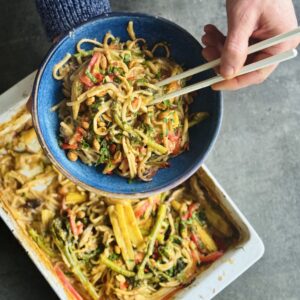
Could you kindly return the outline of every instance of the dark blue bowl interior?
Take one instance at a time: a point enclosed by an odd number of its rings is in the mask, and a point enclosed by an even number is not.
[[[137,37],[142,37],[146,39],[150,47],[157,42],[164,41],[170,45],[172,58],[186,69],[192,68],[205,62],[201,56],[201,47],[197,40],[185,30],[173,23],[164,19],[142,14],[117,13],[95,19],[82,25],[63,38],[49,53],[42,66],[36,79],[34,108],[36,113],[36,119],[44,145],[55,161],[70,175],[86,185],[109,193],[122,194],[147,194],[164,190],[173,187],[182,182],[194,173],[198,168],[215,140],[220,126],[222,110],[222,102],[220,93],[213,91],[209,88],[199,91],[193,103],[190,107],[190,112],[205,111],[209,112],[210,118],[190,129],[190,150],[170,160],[171,168],[159,170],[151,182],[135,181],[129,184],[128,180],[117,175],[103,175],[100,167],[90,167],[78,161],[74,163],[68,160],[64,151],[60,149],[57,138],[59,126],[58,116],[56,112],[50,112],[51,107],[56,104],[62,99],[61,88],[61,83],[53,79],[52,74],[53,66],[63,58],[67,52],[74,53],[76,44],[81,38],[90,38],[102,41],[106,32],[110,31],[124,42],[129,39],[126,29],[129,21],[134,21],[134,26]],[[190,83],[213,76],[213,72],[206,72],[194,77]]]

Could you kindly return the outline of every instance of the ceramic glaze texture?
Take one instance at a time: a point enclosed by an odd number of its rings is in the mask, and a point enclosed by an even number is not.
[[[52,78],[52,70],[55,64],[61,60],[67,52],[74,53],[76,44],[81,38],[90,38],[102,41],[106,32],[111,31],[114,36],[120,37],[123,42],[129,39],[126,28],[129,21],[133,21],[137,37],[145,38],[150,48],[156,43],[163,41],[169,43],[172,58],[186,69],[191,68],[204,63],[201,53],[201,46],[197,40],[186,31],[177,25],[164,19],[142,14],[117,13],[98,18],[90,21],[73,30],[50,50],[36,78],[34,92],[34,120],[40,140],[53,163],[57,165],[64,174],[88,189],[94,191],[99,190],[107,194],[112,194],[116,196],[144,196],[171,188],[181,183],[190,176],[198,169],[214,142],[220,127],[222,111],[222,101],[220,93],[207,88],[198,92],[190,106],[190,112],[205,111],[209,112],[210,118],[190,129],[190,146],[189,150],[175,158],[171,159],[169,168],[158,171],[151,182],[135,181],[129,184],[127,179],[114,174],[109,176],[102,174],[102,168],[88,166],[79,161],[74,163],[68,160],[64,150],[60,149],[58,142],[59,119],[56,112],[51,112],[51,107],[59,102],[62,98],[60,82]],[[188,84],[213,76],[213,72],[206,72],[193,77]]]

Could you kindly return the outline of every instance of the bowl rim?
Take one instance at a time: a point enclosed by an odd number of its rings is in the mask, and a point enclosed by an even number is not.
[[[113,192],[99,189],[94,187],[79,180],[64,168],[55,158],[43,137],[39,123],[39,118],[37,112],[37,107],[39,84],[41,80],[44,70],[51,59],[52,55],[56,52],[64,41],[72,37],[72,32],[82,27],[102,19],[108,19],[112,17],[121,16],[144,17],[156,19],[176,27],[197,41],[201,47],[201,45],[195,37],[185,29],[177,24],[167,19],[160,16],[137,12],[115,12],[104,13],[103,15],[94,17],[74,27],[67,32],[61,35],[55,43],[50,47],[40,65],[39,65],[37,73],[35,77],[32,92],[32,98],[33,100],[31,110],[34,128],[35,128],[39,142],[46,155],[58,170],[67,178],[76,184],[87,190],[107,197],[118,198],[144,198],[152,195],[161,193],[174,188],[184,182],[196,172],[203,163],[208,154],[213,147],[219,134],[223,117],[223,95],[221,91],[214,91],[219,102],[219,113],[216,128],[212,136],[212,138],[204,154],[193,166],[183,173],[183,175],[176,179],[159,188],[153,188],[152,190],[145,192],[121,193]]]

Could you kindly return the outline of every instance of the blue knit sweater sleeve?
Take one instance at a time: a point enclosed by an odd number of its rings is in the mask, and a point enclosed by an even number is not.
[[[50,39],[52,39],[61,34],[66,32],[70,30],[81,23],[91,18],[102,14],[111,11],[109,0],[36,0],[37,9],[40,15],[47,34]]]

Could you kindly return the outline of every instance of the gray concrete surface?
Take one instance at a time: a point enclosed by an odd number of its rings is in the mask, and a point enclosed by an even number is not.
[[[245,299],[249,300],[264,299],[295,300],[300,298],[300,262],[300,183],[300,140],[299,136],[300,124],[300,57],[279,67],[275,73],[262,85],[249,88],[236,92],[225,93],[224,118],[221,132],[217,142],[206,163],[210,169],[262,237],[266,248],[265,257],[221,293],[216,299]],[[42,29],[33,1],[24,0],[14,1],[0,0],[0,93],[36,68],[49,46]],[[55,295],[2,222],[0,222],[0,300],[20,299],[24,300],[47,299],[56,299]],[[226,17],[223,0],[217,0],[130,0],[124,1],[112,0],[113,10],[138,11],[161,15],[178,23],[199,38],[206,23],[213,23],[226,30]],[[299,17],[300,13],[300,4],[297,0],[296,9]]]

